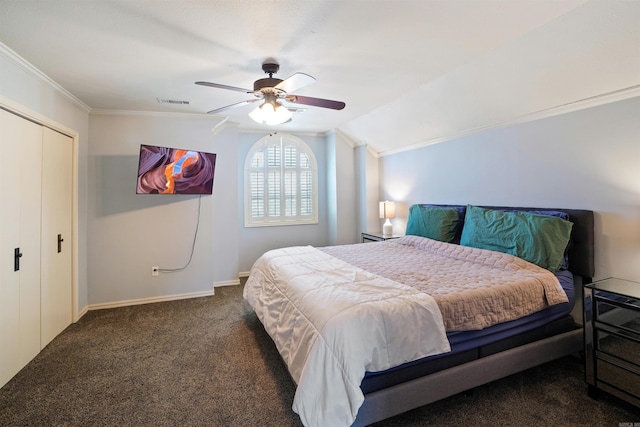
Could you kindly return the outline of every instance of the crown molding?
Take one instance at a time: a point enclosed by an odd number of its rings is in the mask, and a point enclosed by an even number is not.
[[[72,138],[78,138],[78,131],[72,129],[43,115],[36,111],[29,108],[1,95],[0,96],[0,108],[22,117],[28,120],[56,131],[66,135]]]
[[[350,136],[344,132],[337,128],[334,132],[342,138],[350,147],[354,149],[361,146],[365,148],[367,152],[375,158],[379,158],[380,156],[378,152],[365,142],[360,142],[355,140]]]
[[[30,75],[36,78],[44,83],[73,104],[83,111],[89,113],[91,112],[91,108],[86,104],[65,89],[42,72],[37,68],[28,62],[0,41],[0,54],[15,64]]]
[[[246,134],[260,134],[260,135],[281,133],[286,134],[298,136],[321,137],[326,136],[326,132],[299,131],[286,129],[268,128],[264,128],[246,127],[243,125],[239,125],[238,128],[241,133]]]
[[[223,120],[215,125],[212,130],[212,134],[216,135],[224,130],[229,128],[233,128],[238,129],[239,125],[239,123],[231,121],[228,120],[228,116],[226,116]]]
[[[381,156],[379,152],[375,150],[370,146],[366,144],[364,144],[366,148],[366,149],[370,154],[376,158],[380,158]]]
[[[188,117],[200,119],[207,119],[216,120],[222,123],[227,118],[224,116],[216,115],[212,115],[204,113],[189,113],[181,112],[159,111],[133,110],[96,109],[91,109],[90,114],[93,115],[106,115],[129,116],[165,117],[176,117],[183,118]]]
[[[484,132],[557,116],[599,106],[621,101],[640,96],[640,84],[636,85],[559,105],[527,114],[511,119],[497,122],[444,136],[424,141],[409,145],[396,149],[378,152],[378,156],[382,157],[428,146]]]
[[[352,149],[363,144],[360,144],[355,141],[339,129],[334,129],[336,130],[329,131],[325,134],[329,135],[330,134],[334,134],[338,136],[352,148]]]

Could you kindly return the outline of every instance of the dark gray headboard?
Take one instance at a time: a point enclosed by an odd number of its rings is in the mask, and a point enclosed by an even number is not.
[[[583,276],[583,283],[589,283],[594,276],[595,272],[594,249],[594,220],[593,211],[589,210],[583,210],[559,208],[506,207],[498,206],[480,206],[486,208],[510,211],[517,210],[528,211],[551,210],[564,212],[569,215],[569,219],[573,224],[571,239],[568,251],[569,265],[569,269],[574,275]],[[432,206],[455,207],[465,207],[465,205],[445,205],[429,204]]]

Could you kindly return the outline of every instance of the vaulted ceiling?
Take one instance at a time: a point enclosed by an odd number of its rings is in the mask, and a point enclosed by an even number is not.
[[[320,132],[336,130],[382,154],[462,135],[502,123],[512,122],[563,106],[616,93],[638,94],[640,75],[640,1],[598,0],[225,0],[0,0],[0,42],[61,86],[94,112],[109,110],[200,113],[253,98],[252,94],[195,85],[198,80],[251,89],[254,80],[266,77],[260,65],[270,57],[280,63],[279,79],[301,71],[318,79],[295,94],[344,101],[347,107],[339,111],[302,105],[291,121],[278,127],[293,132]],[[256,104],[220,113],[243,128],[261,128],[247,116]],[[184,101],[188,103],[161,103],[157,100]]]

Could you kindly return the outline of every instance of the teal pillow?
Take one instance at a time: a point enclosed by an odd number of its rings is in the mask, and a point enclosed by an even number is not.
[[[569,241],[573,223],[553,216],[534,214],[522,211],[514,212],[506,212],[472,206],[467,207],[460,245],[492,250],[512,254],[553,272],[557,271],[563,263],[565,249]]]
[[[458,210],[451,208],[429,207],[418,205],[412,205],[409,209],[409,214],[405,234],[419,236],[445,242],[450,242],[455,238],[459,219]]]

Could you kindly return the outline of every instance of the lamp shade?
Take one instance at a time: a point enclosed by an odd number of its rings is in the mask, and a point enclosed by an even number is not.
[[[388,219],[389,218],[395,218],[396,214],[396,209],[395,202],[385,201],[379,203],[379,217],[382,218]]]
[[[249,115],[253,120],[260,124],[275,125],[281,124],[289,120],[292,116],[292,112],[278,102],[276,100],[275,96],[268,94],[270,95],[265,95],[265,102],[252,111]]]

